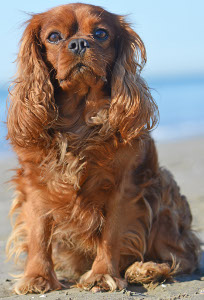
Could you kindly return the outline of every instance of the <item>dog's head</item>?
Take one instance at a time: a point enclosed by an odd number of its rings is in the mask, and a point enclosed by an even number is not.
[[[37,15],[40,28],[40,34],[38,30],[39,41],[45,47],[45,58],[48,63],[54,69],[59,85],[63,88],[70,89],[77,85],[79,89],[81,83],[82,86],[94,86],[99,81],[106,82],[110,78],[110,74],[114,64],[116,56],[117,42],[117,38],[119,38],[119,23],[116,17],[100,8],[100,7],[78,4],[73,4],[56,8],[44,14],[44,17]]]
[[[25,137],[34,141],[36,136],[42,136],[42,132],[47,128],[52,126],[56,119],[56,113],[57,109],[56,96],[61,91],[67,93],[69,99],[74,95],[78,94],[82,97],[87,97],[90,90],[94,90],[95,99],[103,97],[109,98],[108,119],[109,126],[120,132],[124,140],[128,140],[135,136],[145,128],[149,130],[155,125],[156,119],[155,114],[156,108],[146,85],[140,76],[140,72],[146,60],[146,53],[143,43],[139,37],[130,27],[123,17],[108,12],[97,6],[76,3],[54,8],[44,13],[35,15],[29,20],[22,39],[18,60],[19,65],[16,85],[13,92],[13,103],[10,110],[10,116],[12,112],[12,107],[18,110],[18,118],[15,122],[15,134],[10,130],[9,137],[16,140],[20,144],[25,144]],[[29,113],[30,123],[24,121]],[[24,140],[22,140],[22,133],[25,129]]]

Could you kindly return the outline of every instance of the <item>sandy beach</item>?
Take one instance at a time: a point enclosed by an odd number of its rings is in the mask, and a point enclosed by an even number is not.
[[[15,168],[17,162],[14,155],[6,154],[0,155],[0,299],[39,299],[43,298],[59,300],[68,299],[66,300],[83,299],[115,299],[119,300],[124,299],[167,299],[171,300],[182,299],[204,299],[204,254],[202,257],[200,269],[193,274],[180,276],[175,278],[175,282],[171,283],[166,282],[150,290],[144,287],[134,285],[128,286],[127,290],[111,293],[101,293],[93,294],[90,292],[85,292],[75,288],[61,290],[43,295],[39,295],[35,294],[23,296],[19,296],[12,293],[12,287],[14,280],[10,274],[16,274],[12,262],[5,263],[5,247],[6,241],[11,230],[8,213],[12,198],[13,191],[9,188],[9,184],[4,184],[12,177],[12,171],[8,170]],[[173,173],[176,180],[179,184],[181,188],[181,192],[187,196],[193,213],[193,227],[198,233],[202,241],[202,248],[204,251],[204,137],[199,137],[175,142],[161,143],[157,144],[160,164],[167,167]]]

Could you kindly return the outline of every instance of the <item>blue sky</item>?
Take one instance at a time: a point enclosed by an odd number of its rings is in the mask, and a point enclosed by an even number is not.
[[[125,15],[128,14],[128,19],[132,24],[134,28],[144,41],[147,50],[148,62],[144,71],[144,76],[151,77],[174,76],[191,76],[204,75],[204,0],[105,0],[93,1],[89,0],[85,1],[80,1],[70,1],[71,2],[80,2],[89,3],[101,6],[112,12]],[[14,62],[18,51],[18,43],[23,31],[22,23],[28,19],[27,13],[37,13],[42,12],[54,6],[69,3],[69,1],[49,0],[9,0],[1,2],[1,9],[0,26],[1,30],[0,65],[1,69],[0,76],[0,88],[8,84],[15,72]]]

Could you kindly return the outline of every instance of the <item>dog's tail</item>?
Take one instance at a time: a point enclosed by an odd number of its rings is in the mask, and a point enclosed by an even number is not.
[[[129,283],[153,284],[153,285],[158,283],[159,282],[163,282],[167,280],[169,280],[178,273],[179,269],[179,264],[177,264],[175,259],[173,259],[172,264],[173,265],[171,265],[167,263],[156,263],[151,261],[145,262],[136,262],[134,263],[126,270],[125,277]]]

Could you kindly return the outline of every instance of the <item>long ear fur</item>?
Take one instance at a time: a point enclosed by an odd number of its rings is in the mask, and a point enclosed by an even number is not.
[[[158,109],[144,80],[140,77],[140,73],[146,61],[146,51],[143,43],[139,36],[135,33],[125,21],[123,17],[119,16],[120,29],[120,33],[118,37],[118,54],[113,71],[112,80],[112,89],[111,87],[112,98],[109,116],[109,120],[111,127],[115,127],[120,133],[124,141],[127,142],[139,135],[152,129],[156,125],[158,117]]]
[[[32,17],[27,26],[22,37],[20,50],[17,58],[18,68],[17,76],[12,90],[10,93],[10,108],[9,106],[7,125],[8,123],[8,138],[10,139],[12,144],[20,146],[27,147],[42,141],[44,140],[48,141],[48,138],[44,139],[45,134],[47,138],[47,130],[45,130],[55,118],[56,112],[53,93],[54,93],[52,84],[50,80],[49,72],[42,57],[42,46],[39,37],[41,15],[36,15]]]

